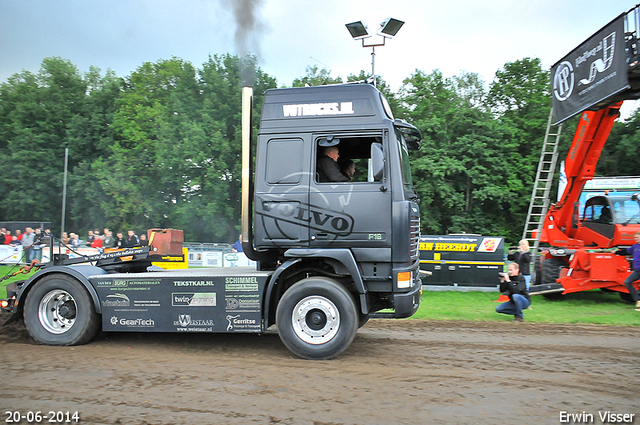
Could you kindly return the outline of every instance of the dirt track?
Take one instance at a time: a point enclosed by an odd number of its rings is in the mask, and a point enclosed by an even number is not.
[[[640,328],[569,326],[530,324],[372,320],[360,330],[350,349],[331,361],[307,361],[296,358],[283,346],[275,332],[262,335],[113,334],[81,347],[54,347],[34,345],[20,321],[0,329],[0,356],[3,385],[0,406],[4,424],[6,410],[33,411],[78,411],[84,424],[387,424],[559,424],[561,411],[593,414],[595,424],[601,423],[598,411],[640,414],[638,399],[640,347]]]

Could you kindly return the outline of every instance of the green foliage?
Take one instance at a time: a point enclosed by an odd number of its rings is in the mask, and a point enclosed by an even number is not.
[[[69,148],[69,167],[66,228],[81,233],[87,229],[107,227],[123,231],[132,228],[139,232],[156,227],[184,228],[186,240],[236,240],[240,214],[240,150],[241,86],[249,78],[254,80],[254,124],[258,124],[264,91],[276,86],[275,79],[263,73],[257,66],[255,57],[213,56],[200,70],[178,58],[143,64],[126,79],[117,78],[110,70],[104,76],[94,67],[83,78],[69,61],[58,58],[45,59],[38,75],[25,72],[15,75],[0,86],[0,150],[5,163],[12,163],[11,171],[0,175],[0,217],[9,220],[39,219],[51,221],[59,229],[63,179],[64,148]]]
[[[330,76],[330,71],[324,68],[319,69],[317,65],[312,66],[308,66],[306,69],[307,75],[301,78],[294,79],[292,86],[293,87],[318,86],[325,85],[342,83],[343,81],[340,77],[334,78]]]
[[[8,82],[0,84],[0,145],[3,157],[3,163],[12,165],[0,175],[0,190],[3,195],[0,199],[0,216],[51,221],[58,225],[62,200],[60,195],[62,187],[64,148],[70,146],[73,140],[72,134],[81,119],[87,116],[85,111],[87,86],[75,66],[68,61],[58,58],[48,58],[43,61],[41,70],[37,75],[24,71],[9,78]]]
[[[406,115],[422,132],[424,141],[420,151],[411,157],[415,188],[421,200],[423,234],[464,233],[504,234],[505,227],[509,220],[510,193],[513,185],[519,186],[511,177],[510,167],[500,159],[513,150],[513,145],[504,142],[510,138],[510,132],[486,110],[477,106],[483,103],[484,93],[481,81],[475,74],[464,74],[454,79],[445,79],[438,70],[428,75],[418,71],[405,81],[400,97],[407,110]]]
[[[624,121],[615,123],[607,143],[604,147],[596,169],[597,174],[601,176],[636,176],[640,174],[640,109],[634,112],[631,116]]]
[[[254,86],[254,126],[257,130],[265,90],[276,87],[276,79],[260,71],[254,56],[240,57],[227,54],[213,56],[199,68],[179,58],[147,62],[123,79],[93,67],[83,76],[71,62],[60,58],[46,58],[37,74],[23,71],[0,84],[0,158],[11,167],[0,175],[0,217],[6,220],[51,220],[56,233],[60,223],[65,148],[69,148],[66,229],[83,234],[88,228],[107,227],[120,231],[165,227],[184,229],[187,240],[232,242],[237,237],[240,221],[240,150],[241,86],[249,82]],[[422,208],[422,232],[440,234],[463,232],[501,235],[515,242],[520,238],[536,172],[550,108],[549,76],[537,59],[528,58],[505,64],[488,86],[477,74],[466,72],[446,79],[438,69],[428,74],[417,69],[395,93],[381,77],[376,85],[388,100],[395,117],[408,120],[419,128],[425,138],[421,150],[411,154],[413,178]],[[636,175],[639,164],[640,111],[623,123],[616,123],[596,171],[601,175]],[[343,82],[326,70],[311,65],[304,76],[293,81],[293,86],[334,84]],[[565,153],[576,126],[575,119],[565,122],[560,157]],[[364,70],[346,77],[349,82],[366,80],[370,75]]]

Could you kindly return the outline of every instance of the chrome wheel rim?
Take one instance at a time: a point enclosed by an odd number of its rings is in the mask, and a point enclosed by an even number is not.
[[[74,298],[67,292],[61,289],[57,289],[49,292],[42,298],[39,304],[38,312],[39,320],[44,329],[51,333],[57,334],[61,334],[70,330],[74,324],[76,319],[77,306]]]
[[[303,299],[297,303],[294,309],[292,317],[293,330],[298,337],[303,341],[310,344],[317,345],[326,343],[332,340],[338,332],[340,325],[340,315],[338,310],[334,303],[328,299],[321,296],[310,296]]]

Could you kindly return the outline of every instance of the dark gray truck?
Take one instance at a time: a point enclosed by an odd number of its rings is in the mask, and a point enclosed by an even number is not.
[[[357,331],[375,312],[377,317],[404,318],[414,314],[421,300],[421,281],[419,275],[419,211],[409,169],[408,149],[418,149],[422,138],[415,127],[394,118],[384,96],[371,84],[356,83],[340,85],[270,90],[266,92],[253,165],[251,125],[252,88],[243,88],[242,228],[244,253],[258,264],[255,269],[241,268],[158,270],[150,264],[154,256],[166,254],[158,245],[75,260],[57,254],[29,279],[8,287],[8,310],[13,313],[9,321],[22,316],[30,335],[39,343],[54,345],[75,345],[89,342],[99,330],[110,332],[263,332],[275,323],[283,343],[295,354],[306,359],[329,359],[343,352],[351,343]],[[326,146],[338,146],[340,158],[354,161],[357,172],[346,182],[321,181],[317,163]]]

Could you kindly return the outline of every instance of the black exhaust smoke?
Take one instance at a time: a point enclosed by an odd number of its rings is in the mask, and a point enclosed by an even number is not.
[[[234,37],[236,49],[241,61],[241,77],[243,86],[253,86],[255,78],[255,69],[251,61],[248,61],[247,55],[251,54],[255,55],[258,60],[260,59],[259,36],[262,31],[263,27],[260,21],[259,10],[265,0],[230,0],[236,25],[235,37]]]

